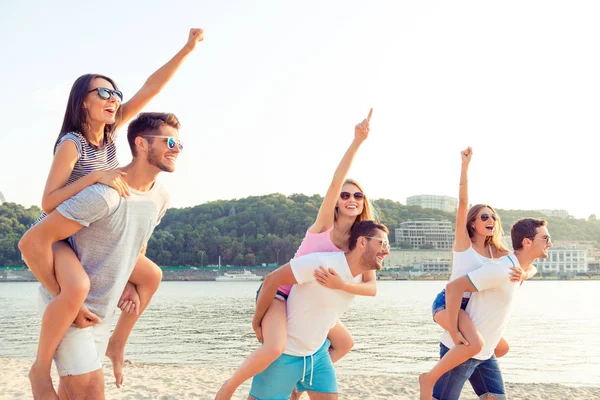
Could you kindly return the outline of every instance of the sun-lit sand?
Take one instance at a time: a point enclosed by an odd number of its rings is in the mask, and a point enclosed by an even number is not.
[[[125,386],[120,389],[115,388],[109,362],[105,365],[106,399],[212,399],[222,382],[229,377],[232,371],[228,369],[172,365],[127,364],[125,371]],[[418,399],[417,377],[364,376],[360,375],[339,375],[340,399],[362,400],[367,399]],[[548,400],[579,399],[593,399],[600,398],[600,388],[580,387],[571,387],[555,384],[524,384],[506,383],[508,394],[510,399],[544,399]],[[27,360],[17,360],[0,358],[0,399],[32,399],[27,375],[31,362]],[[233,399],[246,399],[251,382],[246,382],[236,393]],[[478,399],[467,384],[461,398],[466,399]],[[55,369],[52,374],[56,383],[58,378]]]

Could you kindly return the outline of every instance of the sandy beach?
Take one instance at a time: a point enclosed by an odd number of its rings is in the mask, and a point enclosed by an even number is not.
[[[115,388],[109,362],[105,365],[106,399],[212,399],[221,384],[233,370],[225,369],[213,369],[174,365],[130,364],[126,366],[124,387],[120,389]],[[361,375],[339,375],[340,399],[358,400],[363,399],[418,399],[418,387],[416,377],[365,376]],[[581,399],[591,399],[600,398],[600,388],[584,387],[571,387],[555,384],[528,384],[506,383],[508,394],[510,399],[544,399],[548,400]],[[19,360],[0,358],[0,399],[32,399],[27,375],[31,362],[27,360]],[[236,393],[234,400],[247,399],[250,383],[246,382]],[[478,399],[467,384],[461,399]],[[56,383],[58,377],[55,370],[53,376]]]

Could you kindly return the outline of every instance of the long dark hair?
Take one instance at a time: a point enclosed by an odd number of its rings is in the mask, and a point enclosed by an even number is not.
[[[101,78],[106,80],[112,84],[114,89],[118,89],[116,83],[110,78],[106,76],[98,74],[86,74],[79,77],[74,83],[71,89],[61,129],[54,147],[54,152],[60,140],[64,135],[70,132],[78,132],[85,136],[87,121],[88,118],[87,113],[83,106],[84,100],[88,93],[92,80],[97,78]],[[121,119],[121,107],[117,108],[116,119],[114,124],[108,124],[104,127],[106,140],[112,140],[112,134]]]

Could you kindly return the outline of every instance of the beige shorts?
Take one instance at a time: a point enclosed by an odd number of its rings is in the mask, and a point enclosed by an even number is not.
[[[111,322],[112,318],[104,318],[101,324],[97,324],[91,327],[80,329],[73,325],[69,327],[66,333],[63,337],[53,357],[60,376],[66,376],[81,375],[98,370],[102,368],[102,360],[105,355],[111,331]],[[39,296],[38,305],[41,316],[45,310],[46,305],[41,296]]]

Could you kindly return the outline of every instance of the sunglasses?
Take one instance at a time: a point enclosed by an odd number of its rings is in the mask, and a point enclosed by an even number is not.
[[[152,135],[147,135],[143,137],[153,137],[165,139],[169,149],[174,149],[176,145],[181,153],[182,150],[183,152],[184,145],[182,141],[178,140],[173,137],[168,136]]]
[[[352,194],[353,193],[347,192],[341,192],[340,194],[340,198],[343,200],[348,200],[352,195],[354,198],[354,199],[359,201],[363,199],[364,198],[364,194],[361,192],[356,192]]]
[[[390,245],[388,241],[384,239],[373,237],[364,236],[366,237],[364,238],[377,240],[381,242],[381,247],[386,250],[388,250],[390,249]]]
[[[481,221],[485,222],[486,221],[491,217],[494,221],[497,221],[497,216],[494,214],[489,215],[491,214],[483,213],[485,214],[481,214],[480,217]]]
[[[99,97],[104,100],[109,100],[112,94],[115,98],[118,102],[122,102],[123,98],[123,95],[121,91],[117,89],[113,90],[106,88],[100,87],[88,91],[88,94],[92,92],[97,91]]]
[[[541,237],[537,238],[539,237],[535,237],[531,240],[540,239],[545,240],[546,244],[547,244],[551,243],[552,239],[551,241],[551,236],[549,235]]]

